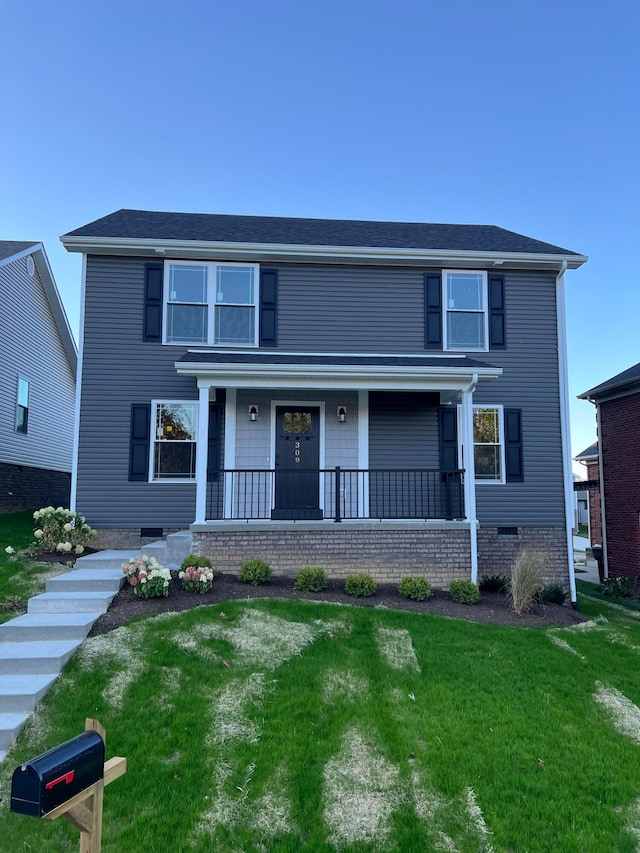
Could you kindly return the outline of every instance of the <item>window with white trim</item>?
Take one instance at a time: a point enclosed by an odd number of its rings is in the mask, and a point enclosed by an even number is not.
[[[17,385],[16,410],[16,415],[15,428],[16,432],[27,435],[28,429],[29,409],[30,383],[25,379],[18,376]]]
[[[503,410],[502,406],[493,406],[493,407],[473,405],[473,427],[475,478],[476,482],[490,482],[503,483],[505,463],[504,456],[504,449]]]
[[[154,401],[152,410],[151,477],[153,481],[169,480],[174,481],[194,481],[196,476],[196,455],[198,408],[198,402],[172,401]]]
[[[258,340],[258,317],[257,302],[258,298],[259,266],[252,264],[183,262],[165,262],[165,343],[196,344],[255,347]]]
[[[488,349],[487,272],[443,270],[443,303],[445,307],[444,338],[444,349],[455,350],[480,350],[484,351]]]

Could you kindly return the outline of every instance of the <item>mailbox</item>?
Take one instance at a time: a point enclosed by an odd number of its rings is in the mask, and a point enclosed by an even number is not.
[[[10,811],[37,817],[42,817],[104,777],[105,740],[95,731],[86,731],[79,735],[16,768],[12,778]]]

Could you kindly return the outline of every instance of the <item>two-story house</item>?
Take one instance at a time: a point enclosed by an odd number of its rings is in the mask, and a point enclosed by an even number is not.
[[[0,241],[0,339],[4,364],[0,373],[0,511],[40,507],[44,505],[69,505],[73,451],[77,353],[75,344],[43,245],[38,242]]]
[[[81,405],[73,499],[107,545],[137,546],[144,538],[190,527],[201,551],[212,554],[219,569],[237,569],[244,558],[263,557],[282,573],[317,564],[338,577],[359,569],[390,580],[421,572],[439,587],[456,578],[508,571],[513,558],[524,547],[542,548],[549,557],[549,577],[561,580],[574,593],[571,544],[573,505],[569,441],[563,275],[586,261],[585,256],[496,227],[171,213],[120,210],[61,237],[68,250],[84,253]]]

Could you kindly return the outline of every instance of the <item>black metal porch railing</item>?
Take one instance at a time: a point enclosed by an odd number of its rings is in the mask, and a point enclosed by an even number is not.
[[[249,520],[295,520],[332,519],[337,522],[348,519],[464,519],[464,470],[448,471],[417,469],[345,469],[337,467],[329,469],[306,470],[262,469],[221,469],[210,474],[207,489],[206,519],[211,520],[226,519]]]

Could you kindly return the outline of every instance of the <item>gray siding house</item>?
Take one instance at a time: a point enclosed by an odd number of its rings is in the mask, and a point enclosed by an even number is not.
[[[0,511],[49,505],[69,505],[74,433],[76,348],[43,245],[32,242],[0,241],[0,340],[2,344],[3,369],[0,373]]]
[[[137,545],[147,538],[190,527],[201,552],[212,554],[219,569],[237,569],[242,560],[260,555],[282,573],[317,564],[336,576],[363,569],[389,581],[420,572],[440,587],[457,578],[506,571],[522,547],[542,548],[549,556],[549,575],[574,590],[571,543],[573,500],[569,439],[564,308],[564,272],[584,264],[585,256],[496,227],[192,214],[121,210],[61,237],[66,249],[84,254],[79,441],[73,488],[76,506],[100,532],[102,544]]]

